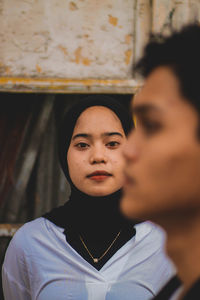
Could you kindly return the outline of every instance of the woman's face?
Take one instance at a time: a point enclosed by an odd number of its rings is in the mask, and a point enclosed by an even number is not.
[[[124,179],[122,170],[124,165],[124,160],[121,153],[122,147],[126,139],[126,137],[120,121],[114,112],[108,108],[101,106],[92,106],[83,111],[77,120],[72,136],[71,142],[67,154],[67,160],[70,177],[75,186],[80,190],[85,193],[92,196],[102,196],[110,194],[116,191],[122,187]]]

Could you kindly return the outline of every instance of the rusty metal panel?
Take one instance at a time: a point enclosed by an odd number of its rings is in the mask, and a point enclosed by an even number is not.
[[[5,205],[3,210],[1,208],[1,219],[10,222],[17,222],[19,219],[21,214],[26,211],[23,208],[25,200],[29,197],[29,205],[31,208],[31,203],[30,199],[34,197],[27,195],[26,196],[28,184],[30,179],[38,156],[39,148],[43,138],[48,122],[51,113],[53,108],[54,100],[54,95],[48,95],[39,108],[36,106],[28,123],[26,124],[25,133],[18,152],[18,157],[17,159],[13,176],[13,182],[12,187],[4,200]],[[27,219],[27,213],[24,218]],[[27,208],[27,212],[29,211]]]
[[[35,194],[34,212],[33,217],[35,218],[41,216],[45,213],[49,211],[54,207],[64,204],[68,200],[69,196],[70,190],[68,183],[60,167],[58,159],[57,146],[57,137],[55,123],[55,117],[53,112],[50,117],[43,137],[38,156],[38,163],[37,170],[35,187],[35,191],[31,191]]]

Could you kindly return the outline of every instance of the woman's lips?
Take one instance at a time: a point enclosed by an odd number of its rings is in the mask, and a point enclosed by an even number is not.
[[[92,173],[87,176],[87,178],[91,179],[92,180],[99,181],[103,181],[107,179],[113,175],[105,171],[96,171]]]

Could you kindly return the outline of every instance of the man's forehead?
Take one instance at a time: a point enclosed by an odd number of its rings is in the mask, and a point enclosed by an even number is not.
[[[135,95],[132,100],[131,105],[131,110],[134,115],[145,115],[149,113],[162,113],[164,108],[167,105],[163,103],[159,96],[157,99],[156,95],[154,98],[154,95],[147,92],[143,92],[143,89],[141,89],[140,92]]]
[[[180,105],[181,95],[179,91],[177,81],[171,72],[166,68],[158,68],[148,76],[143,86],[134,96],[131,103],[131,108],[134,112],[139,107],[148,107],[148,111],[151,110],[155,110],[166,107],[171,106],[169,107]]]
[[[154,101],[150,101],[150,95],[147,93],[143,92],[143,89],[141,89],[137,94],[136,93],[132,99],[131,105],[131,109],[134,111],[136,110],[145,109],[145,107],[149,107],[147,108],[149,109],[154,107],[153,102]]]

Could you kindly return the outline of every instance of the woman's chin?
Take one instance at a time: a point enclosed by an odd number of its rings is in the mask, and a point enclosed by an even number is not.
[[[107,196],[111,194],[112,194],[118,190],[102,189],[101,187],[100,189],[96,188],[98,189],[91,189],[86,191],[86,190],[84,191],[82,191],[90,196],[99,197]]]

